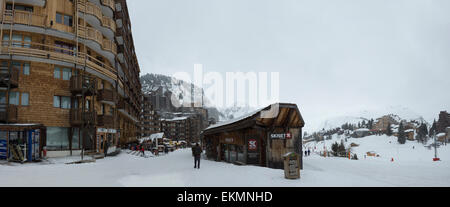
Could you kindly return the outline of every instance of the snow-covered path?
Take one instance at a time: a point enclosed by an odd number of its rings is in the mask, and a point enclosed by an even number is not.
[[[0,186],[98,186],[102,187],[113,186],[138,186],[161,187],[169,186],[186,187],[205,187],[209,186],[217,187],[252,186],[282,187],[303,186],[450,186],[450,161],[444,161],[437,163],[430,162],[406,163],[392,163],[381,160],[366,160],[352,161],[340,158],[325,158],[314,156],[305,158],[305,169],[301,173],[302,178],[298,180],[284,180],[284,172],[280,170],[251,166],[238,166],[225,163],[203,160],[202,161],[200,170],[193,168],[193,160],[190,149],[176,151],[165,156],[153,158],[143,158],[123,153],[116,157],[110,157],[100,160],[95,163],[78,165],[52,164],[47,165],[37,164],[13,165],[0,165]]]

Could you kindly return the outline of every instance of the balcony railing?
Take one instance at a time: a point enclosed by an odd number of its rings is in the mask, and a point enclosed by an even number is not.
[[[0,122],[3,123],[17,123],[18,121],[18,113],[17,106],[13,105],[9,105],[9,107],[5,104],[1,104],[0,107]]]
[[[107,128],[114,128],[114,116],[110,115],[98,115],[97,118],[98,118],[97,120],[98,126],[104,127]]]
[[[31,26],[45,27],[46,25],[47,16],[45,15],[35,14],[31,12],[18,10],[4,10],[3,14],[1,15],[0,16],[0,20],[4,21],[5,22],[12,23],[14,19],[15,24],[22,24],[26,25]]]
[[[108,17],[103,15],[101,8],[99,8],[96,4],[89,2],[86,0],[82,0],[78,2],[78,10],[83,13],[89,14],[94,16],[101,22],[102,26],[111,29],[115,34],[116,30],[116,25],[114,20]]]
[[[97,83],[96,79],[91,77],[85,76],[72,76],[70,82],[70,89],[73,95],[74,94],[83,94],[86,96],[91,96],[96,94],[97,92]]]
[[[97,113],[94,111],[86,111],[84,112],[80,109],[71,109],[70,112],[70,123],[72,126],[91,125],[97,125]]]
[[[19,69],[15,67],[12,67],[10,72],[8,66],[0,66],[0,87],[2,87],[7,88],[9,84],[10,88],[18,88],[19,84]]]
[[[114,0],[101,0],[101,4],[110,8],[114,11],[115,11],[115,4]]]
[[[16,10],[4,10],[3,14],[0,17],[0,21],[4,21],[6,23],[24,24],[24,25],[40,27],[47,28],[47,16],[35,14],[31,12]],[[115,43],[111,41],[108,42],[104,41],[103,34],[98,30],[91,27],[87,27],[79,26],[78,33],[79,37],[95,41],[96,42],[101,45],[104,50],[111,52],[115,55],[117,54],[117,47]],[[115,22],[107,17],[103,19],[103,16],[100,16],[99,19],[102,23],[103,26],[112,29],[115,33]],[[104,43],[109,45],[103,45]],[[14,16],[14,21],[12,19]]]
[[[71,63],[75,63],[79,65],[84,65],[84,64],[102,74],[107,76],[111,78],[117,78],[117,71],[113,68],[93,57],[81,52],[76,53],[74,50],[67,49],[54,46],[31,42],[13,41],[3,41],[0,45],[0,53],[5,53],[15,55],[19,55],[36,58],[40,58],[67,62]],[[23,46],[17,46],[15,45],[25,45]]]
[[[97,100],[100,101],[112,102],[113,103],[115,102],[116,98],[117,95],[115,91],[107,89],[103,89],[98,91]]]

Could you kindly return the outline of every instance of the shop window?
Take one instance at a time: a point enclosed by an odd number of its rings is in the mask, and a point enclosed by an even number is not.
[[[244,148],[243,146],[237,146],[237,161],[242,162],[240,163],[245,163]]]
[[[73,132],[72,137],[72,149],[78,150],[76,149],[81,149],[80,146],[80,129],[78,128],[72,128]]]
[[[69,149],[69,136],[68,131],[69,133],[69,128],[57,127],[47,127],[47,141],[46,145],[48,150],[65,150]]]
[[[29,106],[29,93],[22,93],[21,96],[21,105],[24,106]]]

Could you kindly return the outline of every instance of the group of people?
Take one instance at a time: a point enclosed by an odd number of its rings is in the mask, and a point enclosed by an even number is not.
[[[307,150],[305,150],[304,153],[305,157],[308,156],[310,156],[311,152],[311,150],[309,149]]]

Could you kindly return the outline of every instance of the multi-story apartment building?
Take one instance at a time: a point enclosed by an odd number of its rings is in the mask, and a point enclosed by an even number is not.
[[[95,152],[102,152],[107,141],[111,147],[137,139],[140,135],[139,122],[141,108],[139,75],[140,71],[134,48],[126,0],[0,0],[1,43],[0,52],[0,122],[6,124],[40,124],[44,126],[42,144],[49,151],[48,156],[63,156],[83,149]]]
[[[153,134],[161,132],[161,126],[158,113],[157,112],[154,107],[152,102],[151,101],[151,96],[147,95],[143,95],[142,98],[143,99],[142,106],[141,127],[142,135],[143,137],[147,137]]]

